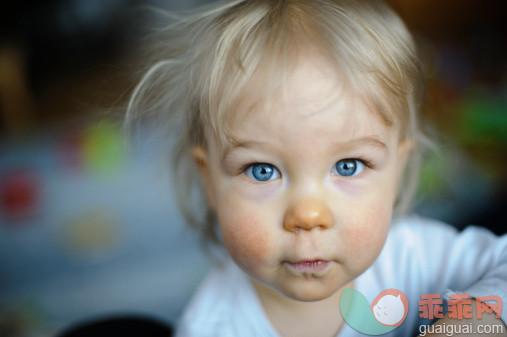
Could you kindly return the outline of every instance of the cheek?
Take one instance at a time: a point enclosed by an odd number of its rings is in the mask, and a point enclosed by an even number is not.
[[[391,219],[391,210],[387,207],[379,206],[372,206],[368,211],[363,213],[363,215],[360,219],[347,229],[347,236],[349,239],[350,248],[358,252],[357,257],[358,263],[364,264],[365,262],[372,263],[377,258],[381,251],[388,233]]]
[[[221,232],[224,244],[233,259],[242,267],[248,269],[253,269],[260,263],[268,259],[270,251],[270,233],[263,225],[262,220],[253,215],[241,215],[237,214],[226,214],[220,221]]]

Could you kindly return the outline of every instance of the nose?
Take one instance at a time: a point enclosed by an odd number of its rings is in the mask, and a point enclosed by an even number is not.
[[[333,217],[331,212],[323,200],[313,199],[306,199],[302,200],[299,200],[290,205],[284,217],[283,225],[286,231],[295,232],[301,230],[309,231],[315,228],[323,229],[327,229],[331,227],[333,223]]]

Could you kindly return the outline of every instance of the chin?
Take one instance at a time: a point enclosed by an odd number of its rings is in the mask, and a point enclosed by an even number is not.
[[[296,282],[301,284],[293,284],[286,287],[280,290],[282,294],[290,298],[295,300],[307,302],[311,302],[323,300],[331,296],[336,293],[340,289],[339,285],[334,286],[313,280],[306,280],[302,282]]]

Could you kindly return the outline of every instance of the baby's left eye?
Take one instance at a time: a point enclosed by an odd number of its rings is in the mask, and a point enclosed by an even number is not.
[[[352,176],[357,174],[361,172],[364,168],[364,163],[359,160],[355,159],[344,159],[339,161],[333,166],[332,173],[335,175],[348,176]]]

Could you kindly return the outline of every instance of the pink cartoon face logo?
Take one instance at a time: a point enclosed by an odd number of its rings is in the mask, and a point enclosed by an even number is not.
[[[404,321],[408,311],[408,301],[404,293],[396,289],[389,289],[381,292],[375,299],[370,307],[376,320],[381,324],[385,326],[399,326]]]

